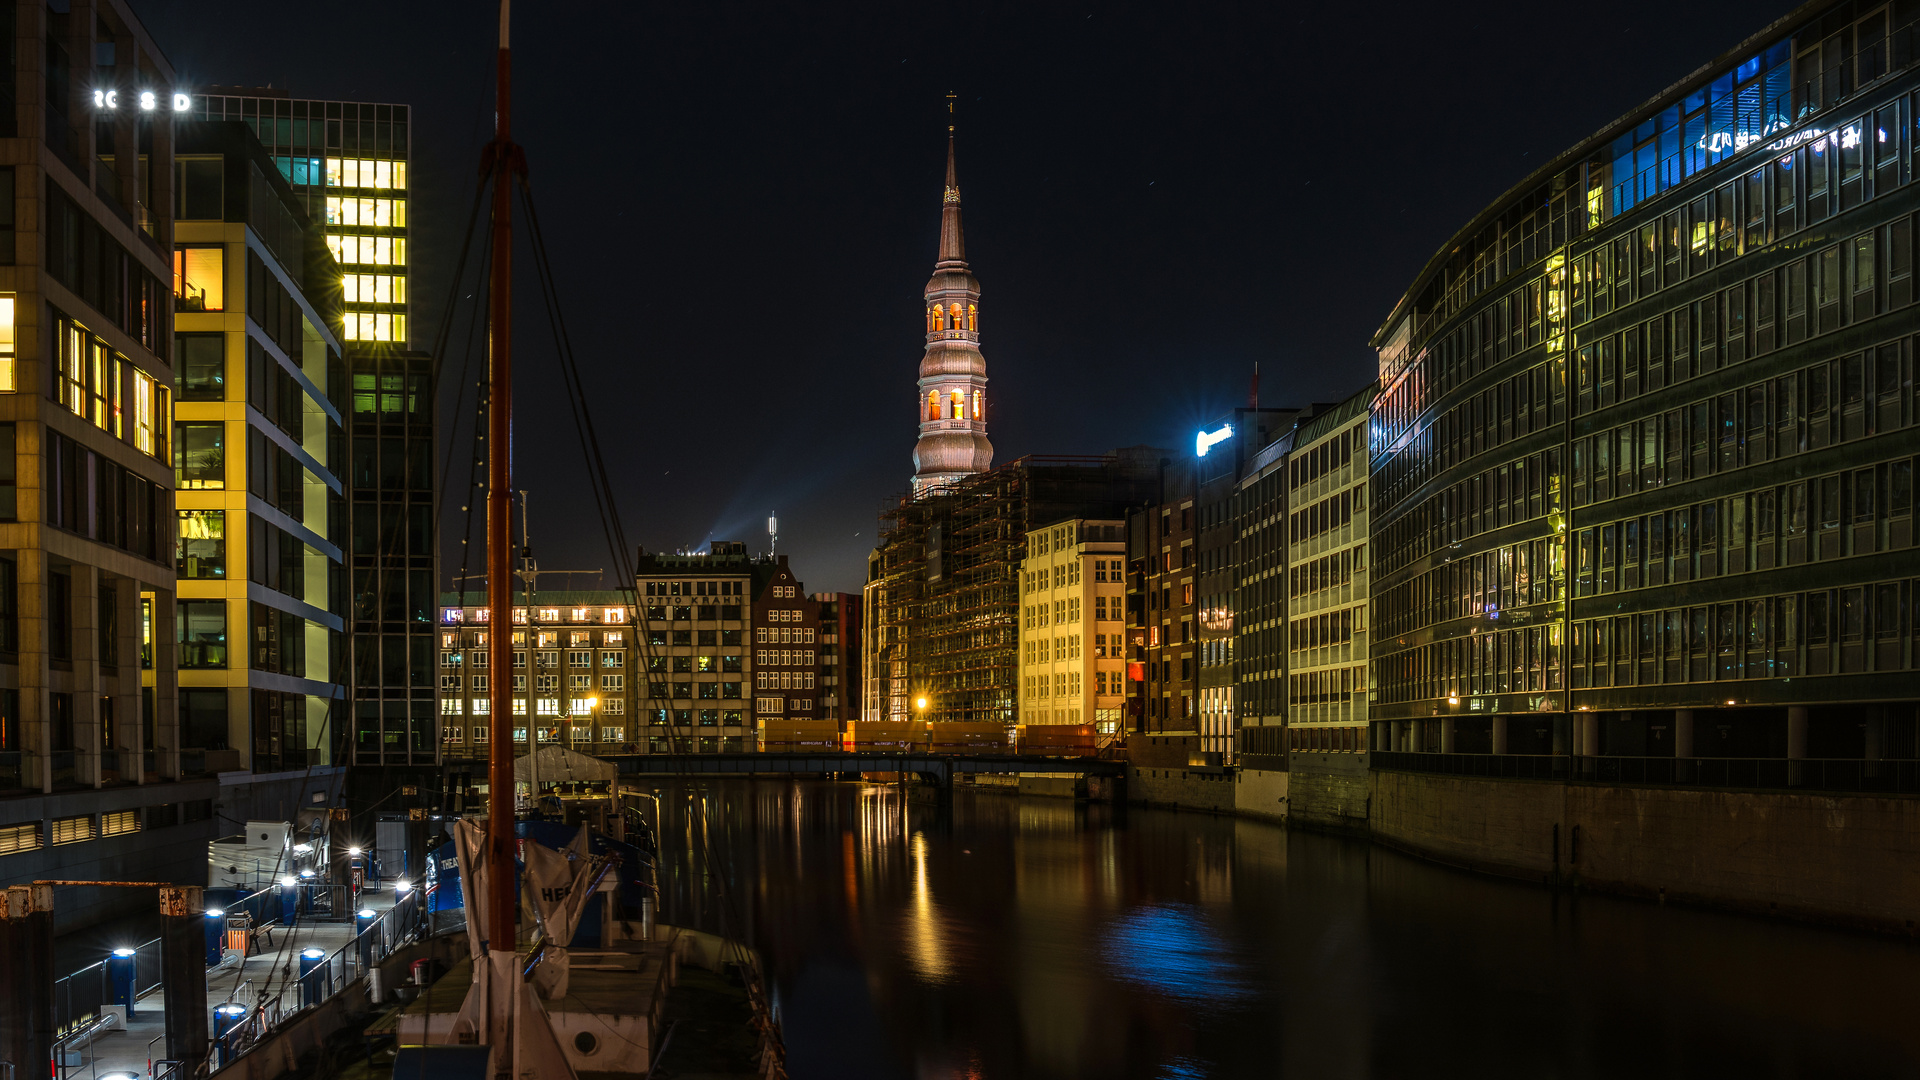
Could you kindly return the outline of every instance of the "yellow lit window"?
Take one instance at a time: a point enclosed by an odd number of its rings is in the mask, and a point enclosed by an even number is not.
[[[375,341],[402,341],[406,339],[406,318],[404,314],[384,312],[349,312],[345,314],[344,327],[346,340]]]
[[[376,227],[383,228],[404,227],[406,223],[406,201],[401,199],[369,198],[330,196],[326,198],[326,224],[332,226]]]
[[[95,426],[104,429],[109,428],[108,405],[108,385],[109,375],[113,370],[112,353],[103,343],[96,340],[89,342],[87,372],[89,391],[89,404],[88,417]]]
[[[365,188],[404,190],[406,186],[406,163],[386,160],[329,158],[326,163],[326,182],[328,187]]]
[[[141,823],[138,810],[124,810],[104,813],[101,817],[101,831],[103,836],[121,835],[141,831]]]
[[[927,420],[935,420],[939,419],[939,403],[937,390],[928,393],[926,417]]]
[[[975,305],[969,304],[967,310],[968,331],[972,332],[977,332],[977,309]]]
[[[154,379],[137,369],[133,372],[134,382],[133,402],[134,408],[134,436],[136,448],[142,452],[151,455],[155,454],[154,427]]]
[[[76,415],[84,416],[86,409],[85,367],[86,359],[87,335],[83,329],[74,324],[68,323],[61,339],[61,374],[59,398],[62,404]]]
[[[109,431],[117,438],[124,438],[123,394],[130,365],[125,358],[116,356],[109,371],[108,395]]]
[[[346,274],[343,281],[343,299],[349,303],[406,303],[406,277],[400,275]]]
[[[951,419],[964,419],[964,396],[962,392],[954,391],[951,395]]]
[[[406,265],[406,239],[398,237],[354,235],[328,235],[328,246],[338,262],[344,265]]]
[[[178,312],[224,311],[223,279],[224,263],[224,247],[184,247],[174,251],[174,292],[179,301]]]
[[[12,294],[0,296],[0,392],[15,392],[17,388],[16,363],[17,359],[15,321],[16,298]]]

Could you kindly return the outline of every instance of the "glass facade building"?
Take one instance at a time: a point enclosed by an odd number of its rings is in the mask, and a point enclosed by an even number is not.
[[[1377,335],[1382,389],[1371,417],[1375,767],[1720,784],[1879,786],[1906,772],[1880,762],[1915,758],[1913,462],[1915,435],[1913,243],[1920,198],[1920,82],[1911,9],[1864,2],[1810,5],[1555,160],[1472,220],[1423,271]]]
[[[254,131],[302,202],[309,217],[323,225],[327,245],[340,265],[344,339],[348,342],[377,342],[404,346],[409,339],[408,242],[409,167],[411,143],[410,105],[297,99],[270,88],[211,87],[193,96],[191,116],[241,121]]]
[[[433,764],[443,739],[436,736],[435,619],[439,580],[437,498],[440,477],[432,359],[426,355],[377,343],[359,342],[348,345],[350,443],[348,572],[352,588],[351,622],[355,700],[352,759],[359,764]]]

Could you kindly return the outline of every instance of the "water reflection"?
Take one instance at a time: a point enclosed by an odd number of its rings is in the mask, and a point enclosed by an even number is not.
[[[1201,910],[1190,904],[1157,904],[1140,908],[1117,920],[1108,931],[1100,954],[1115,976],[1191,1004],[1225,1003],[1249,993],[1240,966]]]
[[[666,918],[714,929],[737,925],[767,956],[795,1079],[887,1077],[1402,1077],[1471,1070],[1488,1076],[1920,1076],[1920,1037],[1911,1021],[1920,953],[1908,944],[1676,908],[1549,892],[1447,871],[1360,844],[1230,819],[961,792],[945,813],[879,785],[712,781],[662,786],[666,836],[682,838],[661,870]],[[715,879],[731,882],[732,905],[717,902]]]

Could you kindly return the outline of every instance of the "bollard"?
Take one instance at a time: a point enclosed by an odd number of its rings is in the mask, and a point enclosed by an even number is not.
[[[136,973],[136,953],[132,948],[115,948],[106,963],[106,971],[110,989],[110,1003],[125,1006],[127,1019],[131,1021],[135,1015]]]
[[[374,952],[373,945],[376,934],[372,932],[376,925],[377,913],[369,908],[362,908],[356,913],[355,926],[358,961],[363,972],[371,966]]]
[[[225,912],[220,909],[212,909],[205,912],[203,923],[205,938],[205,965],[210,968],[218,966],[223,958],[225,927]]]
[[[9,992],[0,995],[0,1061],[48,1063],[52,1058],[54,1027],[52,1004],[54,983],[51,941],[52,886],[19,885],[6,888],[4,912],[0,912],[0,958],[5,958]],[[23,1080],[29,1075],[28,1070],[16,1070]]]
[[[280,921],[284,926],[291,927],[296,924],[298,911],[298,880],[291,876],[280,879],[279,895]]]
[[[318,948],[309,948],[301,951],[299,969],[300,999],[302,1007],[317,1006],[323,998],[324,983],[328,976],[325,951]]]
[[[213,1008],[213,1035],[218,1066],[223,1067],[236,1056],[229,1036],[236,1033],[235,1030],[248,1013],[246,1007],[235,1003],[226,1003]]]

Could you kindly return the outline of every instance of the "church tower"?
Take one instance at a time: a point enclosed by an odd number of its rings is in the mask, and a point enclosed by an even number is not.
[[[925,291],[927,327],[925,354],[920,364],[916,408],[919,418],[919,438],[913,453],[915,496],[992,467],[993,449],[986,432],[986,365],[978,345],[979,284],[965,263],[960,200],[955,167],[953,129],[949,125],[949,143],[938,260]]]

